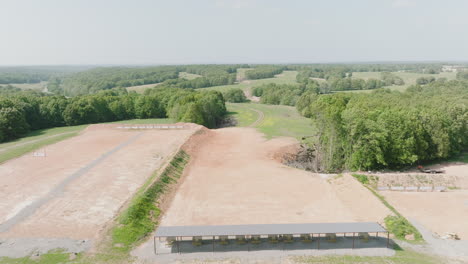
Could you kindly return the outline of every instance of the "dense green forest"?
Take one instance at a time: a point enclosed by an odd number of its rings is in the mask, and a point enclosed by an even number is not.
[[[305,84],[273,84],[275,83],[261,85],[253,88],[251,93],[255,96],[261,97],[259,102],[265,104],[282,105],[287,105],[294,106],[299,99],[301,95],[308,92],[317,93],[319,88],[319,84],[312,80]]]
[[[188,65],[186,66],[164,66],[142,67],[104,67],[96,68],[68,75],[62,78],[50,78],[48,86],[49,91],[68,96],[72,96],[95,93],[102,90],[106,90],[118,87],[128,87],[149,84],[162,83],[161,85],[165,87],[190,88],[194,89],[213,86],[233,84],[236,79],[236,72],[239,67],[250,67],[247,65]],[[179,72],[185,72],[202,75],[201,77],[190,80],[179,78]]]
[[[390,63],[364,63],[360,64],[297,64],[287,65],[289,70],[306,71],[310,71],[314,72],[311,77],[329,79],[326,77],[346,77],[346,73],[359,72],[396,72],[400,71],[418,73],[436,74],[441,72],[444,63],[396,63],[398,64]]]
[[[256,79],[260,79],[271,78],[278,74],[282,73],[283,71],[288,69],[288,67],[287,66],[267,65],[258,65],[253,69],[245,72],[245,77],[252,80]]]
[[[126,87],[147,84],[158,83],[170,79],[174,79],[178,78],[178,70],[176,66],[159,66],[155,67],[128,68],[124,67],[116,67],[96,68],[81,72],[69,75],[63,78],[55,78],[50,80],[48,86],[48,90],[57,94],[63,94],[68,96],[72,96],[95,93],[101,90],[106,90],[118,87]]]
[[[77,96],[72,98],[57,95],[53,96],[34,91],[20,92],[13,90],[7,91],[2,88],[4,92],[0,94],[0,142],[16,138],[31,130],[68,125],[74,125],[140,118],[162,118],[169,117],[176,121],[191,122],[211,127],[217,126],[222,120],[226,112],[224,98],[220,92],[212,91],[199,92],[189,89],[170,88],[166,89],[149,89],[144,96],[134,93],[128,93],[124,88],[103,91],[90,95]]]
[[[87,66],[19,66],[17,67],[0,67],[0,84],[28,83],[38,83],[42,81],[46,81],[50,78],[54,76],[60,76],[67,73],[76,72],[90,68]]]
[[[468,148],[468,82],[460,81],[443,82],[439,81],[422,86],[416,85],[409,88],[404,93],[387,90],[378,90],[370,94],[340,93],[328,95],[304,94],[297,103],[297,108],[304,116],[312,118],[318,127],[318,141],[314,146],[316,158],[319,170],[330,171],[345,169],[358,170],[376,169],[386,167],[397,168],[402,166],[415,164],[419,162],[447,158]]]
[[[230,89],[223,93],[223,96],[226,102],[237,103],[247,102],[248,100],[243,92],[244,91],[238,88],[232,88],[234,89]]]

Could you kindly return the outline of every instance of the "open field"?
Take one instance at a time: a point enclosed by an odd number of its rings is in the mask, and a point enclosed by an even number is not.
[[[257,119],[259,114],[255,110],[262,112],[264,116],[261,122],[256,123],[253,127],[256,127],[261,132],[265,134],[267,138],[282,136],[287,136],[297,138],[301,138],[304,136],[314,135],[316,130],[311,121],[311,120],[300,115],[294,107],[279,105],[270,105],[251,103],[227,103],[227,109],[238,122],[237,126],[251,126]]]
[[[397,90],[402,91],[406,90],[406,88],[412,85],[416,84],[416,80],[421,77],[426,77],[443,78],[447,78],[447,80],[454,80],[456,77],[456,73],[452,72],[442,72],[439,74],[424,74],[420,73],[402,72],[391,72],[400,77],[404,80],[405,84],[400,86],[395,85],[391,86],[383,87],[385,88],[389,88],[393,90]],[[381,72],[353,72],[352,78],[371,79],[381,79]],[[358,90],[353,92],[360,92],[371,91],[373,90]]]
[[[245,80],[239,83],[230,85],[217,86],[205,88],[201,88],[200,90],[216,90],[222,92],[233,88],[237,88],[241,89],[245,91],[249,90],[253,87],[258,86],[264,84],[272,83],[281,84],[292,84],[297,83],[296,80],[297,71],[285,71],[282,73],[277,75],[273,78],[260,79],[256,80]]]
[[[45,81],[43,81],[39,83],[13,83],[9,85],[25,90],[31,90],[44,91],[47,87],[47,82]]]
[[[196,79],[194,78],[202,77],[201,75],[195,74],[184,72],[179,72],[179,78],[183,78],[189,80]]]
[[[161,83],[155,83],[153,84],[148,84],[135,86],[127,87],[127,91],[134,91],[138,93],[143,93],[146,89],[151,88],[153,88],[159,85]]]
[[[316,174],[288,167],[273,159],[274,155],[283,148],[298,144],[293,138],[282,138],[265,140],[262,134],[250,128],[225,128],[207,132],[196,141],[202,143],[187,151],[193,157],[186,169],[184,181],[179,188],[171,205],[161,220],[161,225],[260,224],[281,223],[328,222],[381,221],[391,212],[376,199],[370,192],[349,176],[330,180],[325,179]]]
[[[245,72],[251,70],[254,68],[241,68],[237,69],[237,78],[236,78],[238,82],[240,82],[246,79],[245,73],[247,73]]]
[[[69,239],[91,241],[98,239],[105,227],[125,203],[155,170],[159,168],[200,126],[191,124],[182,124],[184,129],[170,130],[149,129],[139,130],[118,129],[119,125],[104,124],[90,126],[79,136],[54,144],[47,147],[47,157],[35,157],[25,155],[0,165],[0,236],[0,240],[15,241],[14,247],[25,247],[19,241],[24,238],[33,239]],[[62,240],[56,247],[66,247]],[[8,242],[0,245],[11,246]]]

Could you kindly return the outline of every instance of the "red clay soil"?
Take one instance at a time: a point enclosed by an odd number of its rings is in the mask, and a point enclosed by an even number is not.
[[[0,232],[0,237],[64,237],[78,239],[91,239],[96,237],[100,230],[113,218],[120,208],[150,176],[156,170],[173,154],[177,151],[180,147],[200,126],[183,123],[184,129],[165,130],[151,129],[117,129],[118,125],[93,125],[80,135],[46,147],[47,157],[34,157],[28,154],[0,165],[0,226],[10,221],[13,225],[4,232]],[[18,219],[18,213],[25,212],[26,208],[30,212],[26,217]],[[47,201],[36,208],[30,208],[40,200]],[[64,185],[62,190],[54,192],[54,188]],[[78,176],[69,181],[71,175]],[[84,168],[90,168],[81,174]]]
[[[288,167],[275,160],[275,153],[297,143],[296,139],[288,138],[265,139],[262,134],[251,128],[225,128],[207,132],[194,139],[188,151],[192,158],[186,169],[183,182],[180,186],[169,208],[162,219],[161,225],[169,226],[174,225],[249,224],[327,222],[382,221],[391,212],[376,199],[370,192],[349,176],[333,179],[325,179],[316,174]]]

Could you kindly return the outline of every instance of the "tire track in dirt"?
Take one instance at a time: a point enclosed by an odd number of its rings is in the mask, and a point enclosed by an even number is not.
[[[255,127],[262,123],[264,119],[264,113],[262,111],[255,109],[251,108],[247,108],[253,111],[257,112],[258,116],[257,120],[253,122],[253,123],[248,126],[249,127]]]
[[[0,233],[5,232],[12,228],[13,226],[22,221],[26,218],[32,215],[42,206],[48,202],[56,197],[60,197],[64,192],[66,187],[73,181],[81,176],[85,174],[93,168],[98,165],[104,160],[121,149],[132,143],[144,133],[139,133],[124,142],[123,142],[107,152],[103,154],[98,158],[92,161],[79,169],[50,190],[46,195],[38,199],[24,208],[11,218],[0,224]]]

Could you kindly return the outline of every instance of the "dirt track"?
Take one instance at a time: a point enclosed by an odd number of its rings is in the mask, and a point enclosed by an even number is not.
[[[285,166],[272,158],[275,152],[284,147],[296,143],[295,139],[281,138],[266,140],[262,134],[251,128],[226,128],[206,132],[206,134],[198,139],[199,145],[188,150],[192,158],[186,170],[184,181],[177,192],[171,205],[162,220],[161,225],[245,224],[324,222],[382,221],[390,212],[368,191],[350,177],[344,177],[334,180],[324,179],[315,174]]]
[[[117,125],[94,125],[89,127],[81,135],[49,146],[46,158],[26,155],[0,165],[0,238],[14,237],[19,238],[24,237],[90,239],[95,238],[119,209],[154,171],[190,137],[199,126],[187,125],[182,130],[132,130],[116,129]]]

